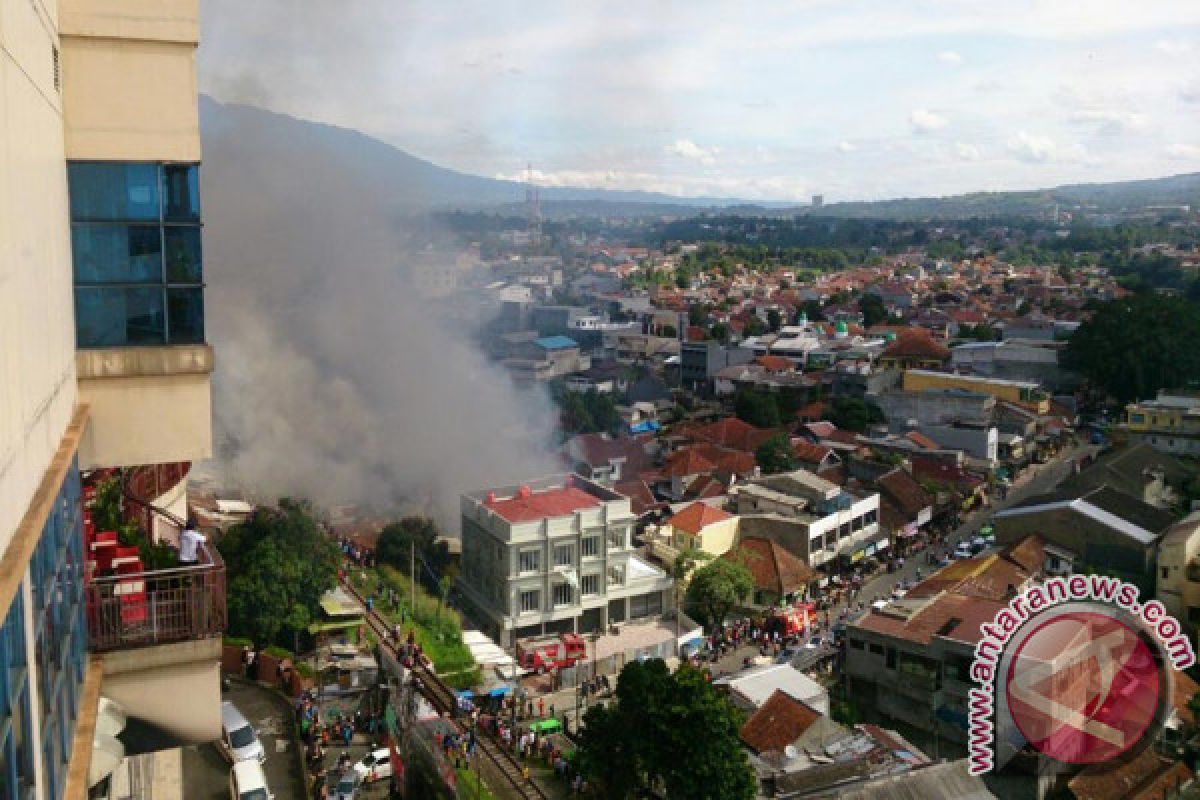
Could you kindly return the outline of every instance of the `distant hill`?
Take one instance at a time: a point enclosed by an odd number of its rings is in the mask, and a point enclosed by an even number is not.
[[[1048,189],[1002,192],[982,192],[935,198],[900,198],[886,201],[835,203],[824,206],[819,212],[822,216],[863,217],[909,219],[932,218],[955,218],[987,216],[1044,214],[1058,205],[1063,211],[1082,206],[1098,212],[1115,212],[1140,209],[1150,206],[1170,206],[1189,205],[1194,209],[1200,206],[1200,173],[1189,173],[1156,179],[1136,180],[1118,182],[1066,185]],[[812,212],[807,207],[792,210],[801,213]]]
[[[398,213],[428,209],[499,209],[519,212],[525,196],[524,184],[462,173],[433,164],[357,131],[313,122],[249,106],[220,103],[204,95],[200,100],[200,119],[206,161],[224,160],[250,172],[264,171],[278,185],[292,184],[299,193],[314,185],[325,187],[336,197],[340,190],[371,193],[375,202]],[[904,198],[872,202],[831,203],[819,209],[820,216],[911,219],[1044,214],[1057,204],[1065,210],[1081,205],[1104,211],[1118,211],[1157,205],[1200,205],[1200,172],[1148,180],[1072,185],[1028,191],[984,192],[937,198]],[[645,191],[541,187],[539,191],[546,216],[601,214],[617,216],[688,215],[710,211],[748,216],[814,213],[812,207],[772,203],[753,203],[731,198],[686,198]]]
[[[290,171],[297,189],[315,184],[332,188],[334,195],[339,187],[371,191],[383,203],[400,211],[451,208],[470,209],[523,204],[525,196],[525,184],[466,174],[438,166],[357,131],[309,121],[249,106],[220,103],[207,96],[200,96],[200,120],[206,161],[224,157],[274,173],[273,179],[286,181]],[[619,213],[693,213],[698,209],[730,206],[740,201],[720,198],[683,198],[643,191],[541,187],[539,193],[546,212],[561,211]]]

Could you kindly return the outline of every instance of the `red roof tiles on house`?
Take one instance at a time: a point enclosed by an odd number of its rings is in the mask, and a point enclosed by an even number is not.
[[[802,439],[797,439],[792,442],[792,449],[797,459],[806,464],[813,465],[818,465],[824,462],[828,457],[832,451],[829,447],[812,443]]]
[[[939,444],[929,437],[917,431],[911,431],[904,435],[912,442],[925,449],[929,449],[934,450],[941,449]]]
[[[897,358],[908,358],[938,360],[944,361],[950,358],[950,350],[944,345],[936,341],[927,330],[919,328],[910,328],[901,332],[894,341],[883,350],[880,359]]]
[[[734,518],[731,514],[703,503],[695,502],[690,505],[667,520],[667,524],[672,527],[694,535],[710,525]]]
[[[821,717],[820,713],[778,688],[759,709],[746,720],[739,732],[741,738],[755,753],[779,752],[798,739]]]
[[[694,439],[748,452],[752,452],[767,439],[773,435],[771,431],[758,428],[734,417],[727,417],[710,424],[691,429],[689,433]]]
[[[486,506],[511,523],[522,523],[552,517],[562,517],[583,509],[601,506],[601,501],[596,497],[578,488],[569,486],[530,493],[528,496],[519,495],[486,503]]]
[[[776,542],[762,537],[743,537],[733,549],[724,554],[723,558],[743,564],[751,574],[756,588],[782,596],[801,589],[816,577],[813,570],[806,564]]]
[[[678,451],[669,456],[665,465],[660,472],[664,477],[683,477],[710,473],[716,469],[716,465],[705,457],[695,448],[690,447]]]

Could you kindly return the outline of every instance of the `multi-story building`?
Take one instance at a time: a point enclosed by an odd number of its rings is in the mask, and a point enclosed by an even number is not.
[[[972,683],[969,673],[975,646],[981,637],[980,624],[991,620],[1011,597],[1041,575],[1045,553],[1039,537],[1028,537],[999,553],[955,562],[908,591],[906,595],[848,625],[845,669],[848,691],[870,713],[901,721],[941,739],[964,743],[967,737],[967,699]]]
[[[502,487],[462,495],[462,569],[457,582],[470,614],[483,630],[504,646],[511,646],[514,639],[553,633],[601,631],[616,623],[660,615],[673,609],[673,581],[669,575],[638,556],[632,535],[636,521],[629,498],[576,475],[561,475],[518,486]]]
[[[1145,442],[1160,451],[1190,455],[1200,455],[1200,394],[1160,390],[1156,399],[1126,405],[1126,423],[1132,438]]]
[[[205,344],[197,173],[200,151],[194,54],[198,40],[198,0],[166,0],[150,3],[115,0],[0,0],[0,250],[0,584],[0,656],[7,678],[0,690],[0,797],[43,800],[86,796],[99,699],[117,701],[130,719],[167,733],[177,742],[214,740],[219,734],[218,662],[224,602],[220,557],[206,554],[199,565],[179,571],[98,577],[83,505],[81,474],[100,467],[135,467],[134,475],[172,476],[148,502],[184,509],[186,464],[211,455],[210,393],[211,349]]]
[[[866,557],[881,553],[890,546],[889,536],[879,527],[879,494],[858,496],[806,470],[797,470],[752,480],[736,487],[737,512],[744,515],[774,515],[795,524],[801,541],[793,544],[789,549],[805,558],[810,567],[837,567],[839,557],[843,564],[856,563]]]
[[[1044,415],[1049,412],[1049,398],[1036,383],[1025,381],[1016,381],[946,373],[922,369],[907,369],[904,374],[902,386],[903,390],[920,392],[936,389],[957,389],[993,395],[998,401],[1006,401]]]
[[[1156,574],[1155,597],[1163,603],[1168,613],[1183,623],[1194,637],[1200,628],[1200,512],[1194,512],[1187,517],[1168,528],[1159,543]]]

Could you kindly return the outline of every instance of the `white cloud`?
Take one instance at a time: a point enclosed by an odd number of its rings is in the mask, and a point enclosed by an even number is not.
[[[964,59],[958,52],[949,50],[938,53],[937,58],[940,61],[944,63],[957,66],[962,64]]]
[[[1007,144],[1007,150],[1019,160],[1034,163],[1064,162],[1088,162],[1086,149],[1076,143],[1061,144],[1048,136],[1032,134],[1020,129],[1016,135],[1010,138]]]
[[[848,153],[856,151],[859,148],[850,141],[844,140],[838,144],[838,150],[843,153]]]
[[[1180,57],[1188,54],[1193,50],[1193,46],[1191,42],[1176,39],[1172,40],[1165,39],[1157,41],[1154,45],[1155,50],[1172,57]]]
[[[1143,130],[1148,125],[1148,117],[1142,113],[1100,108],[1088,108],[1071,113],[1068,118],[1071,123],[1081,125],[1096,125],[1101,132],[1112,134]]]
[[[1200,78],[1195,78],[1186,83],[1179,91],[1179,98],[1187,103],[1200,103]]]
[[[981,153],[978,147],[969,143],[959,142],[955,142],[954,146],[955,154],[961,159],[967,161],[974,161],[981,159]]]
[[[679,139],[664,148],[667,153],[698,162],[705,165],[715,164],[716,156],[720,151],[718,147],[702,147],[688,139]]]
[[[1167,157],[1173,160],[1182,160],[1193,161],[1200,160],[1200,145],[1177,143],[1169,146],[1166,150]]]
[[[913,110],[910,116],[909,120],[915,132],[920,133],[928,133],[945,127],[948,123],[947,118],[934,112],[924,109]]]

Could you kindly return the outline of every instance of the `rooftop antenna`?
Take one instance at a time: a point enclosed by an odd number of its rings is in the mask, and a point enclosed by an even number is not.
[[[533,247],[540,246],[542,233],[542,218],[540,206],[540,197],[538,188],[534,182],[534,174],[531,162],[527,163],[526,176],[526,192],[525,199],[530,242]]]

